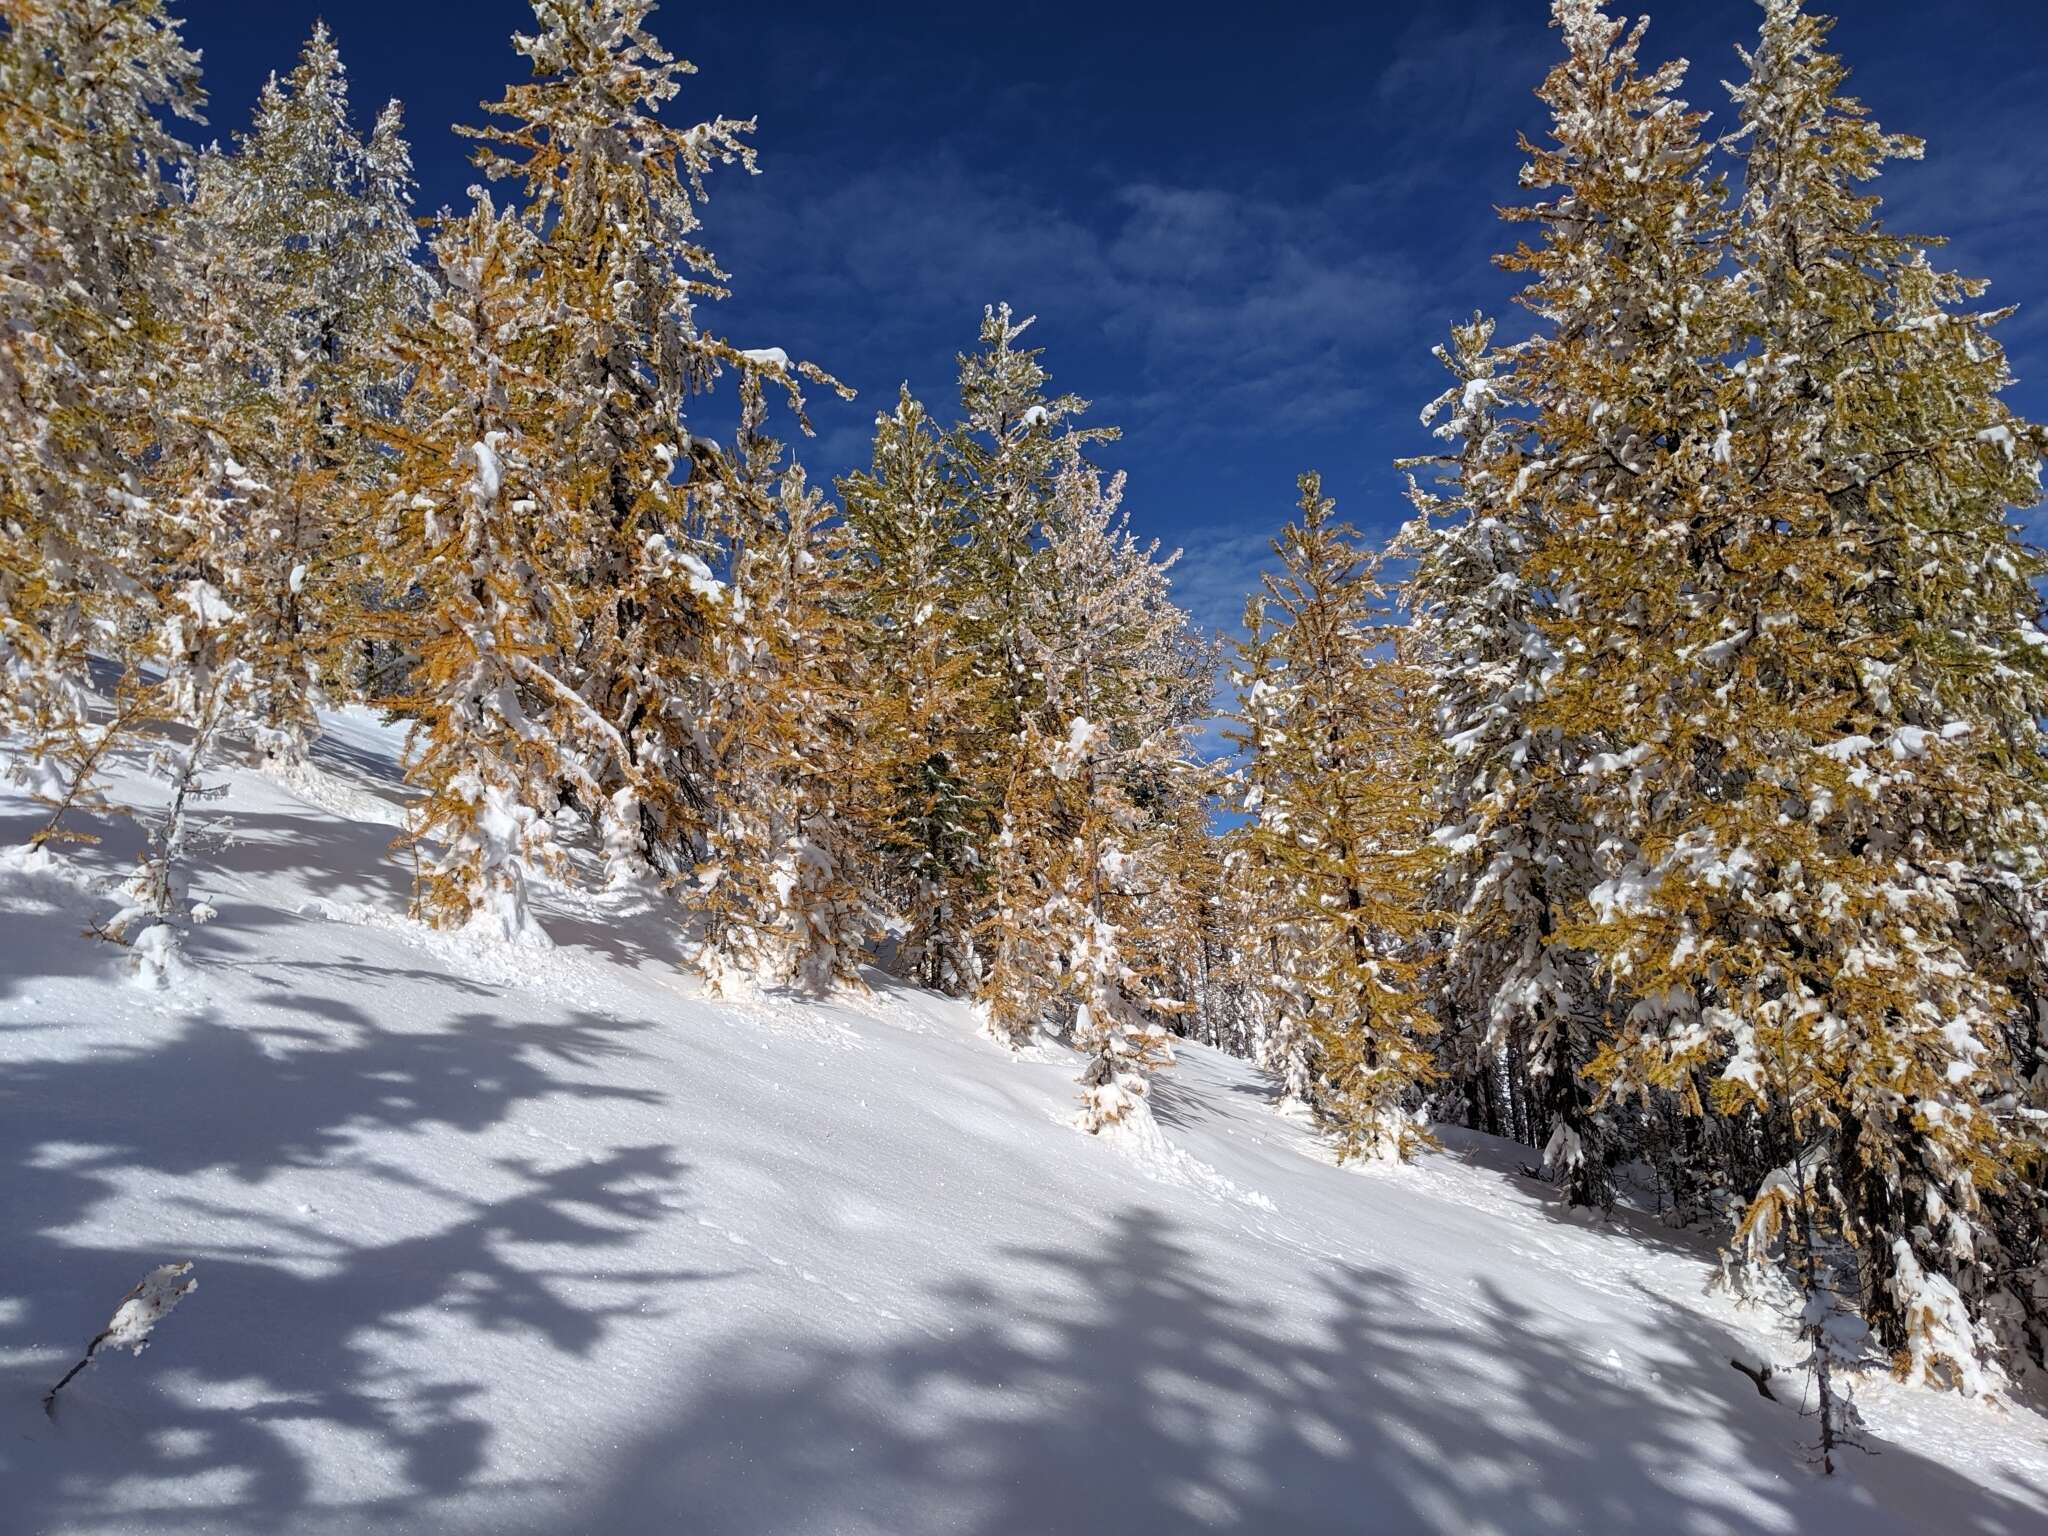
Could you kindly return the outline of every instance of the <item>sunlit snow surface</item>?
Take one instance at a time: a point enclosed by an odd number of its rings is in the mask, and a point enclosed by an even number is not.
[[[941,1532],[2030,1532],[2048,1529],[2048,1422],[2021,1404],[2001,1408],[1874,1380],[1857,1385],[1873,1448],[1826,1481],[1807,1465],[1796,1377],[1769,1403],[1727,1361],[1797,1357],[1775,1317],[1707,1293],[1711,1254],[1644,1217],[1586,1224],[1517,1172],[1518,1150],[1462,1134],[1410,1171],[1337,1170],[1245,1065],[1194,1047],[1156,1091],[1153,1133],[1104,1143],[1071,1130],[1073,1065],[1049,1049],[1020,1062],[977,1036],[966,1009],[890,985],[836,1004],[706,1002],[679,968],[670,925],[626,898],[543,897],[538,911],[556,946],[540,953],[423,932],[403,920],[408,866],[393,855],[395,734],[356,714],[334,718],[311,771],[288,787],[247,770],[227,774],[240,845],[208,856],[192,886],[219,914],[188,938],[185,974],[162,992],[134,986],[118,949],[79,937],[134,833],[39,870],[5,854],[0,883],[0,1532],[419,1532],[921,1536]],[[67,1387],[53,1423],[39,1401],[140,1275],[185,1258],[202,1284],[139,1358],[106,1358]],[[0,838],[18,844],[32,811],[9,799]]]

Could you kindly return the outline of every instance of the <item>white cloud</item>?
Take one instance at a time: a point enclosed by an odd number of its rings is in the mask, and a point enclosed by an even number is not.
[[[1363,408],[1360,356],[1403,332],[1421,292],[1422,278],[1372,236],[1358,188],[1340,188],[1306,207],[1219,189],[1136,183],[1087,203],[1071,196],[1055,208],[1019,186],[978,177],[954,156],[935,153],[920,164],[874,168],[800,202],[746,195],[714,208],[710,233],[720,254],[738,274],[735,310],[770,317],[750,322],[749,332],[773,329],[773,306],[786,306],[791,319],[830,305],[841,346],[849,334],[894,357],[915,343],[936,361],[970,346],[982,304],[1000,300],[1056,318],[1062,329],[1095,328],[1130,359],[1117,397],[1104,402],[1106,419],[1188,434],[1227,433],[1284,418],[1295,426],[1332,420]],[[869,396],[892,388],[896,380],[867,376],[858,359],[821,358]],[[789,179],[806,184],[813,177],[801,168]]]

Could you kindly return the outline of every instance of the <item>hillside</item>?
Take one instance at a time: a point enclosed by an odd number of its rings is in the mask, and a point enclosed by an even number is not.
[[[2048,1425],[2037,1414],[1870,1380],[1857,1385],[1873,1451],[1825,1482],[1806,1466],[1796,1378],[1767,1402],[1727,1361],[1797,1357],[1776,1316],[1708,1292],[1712,1255],[1641,1216],[1586,1224],[1517,1170],[1518,1149],[1459,1132],[1410,1170],[1340,1170],[1243,1063],[1194,1047],[1156,1088],[1156,1135],[1093,1140],[1071,1128],[1072,1066],[1055,1047],[1015,1060],[980,1036],[964,1008],[876,977],[869,996],[710,1002],[677,966],[660,915],[557,894],[542,909],[554,949],[520,952],[432,934],[403,920],[405,874],[385,852],[396,813],[392,734],[362,715],[334,718],[296,791],[244,769],[226,774],[237,843],[211,854],[193,883],[219,916],[190,935],[186,971],[162,991],[136,986],[118,949],[79,937],[128,832],[48,869],[10,853],[0,1005],[0,1233],[0,1477],[8,1532],[837,1532],[1326,1531],[2023,1532],[2048,1519]],[[52,1422],[37,1401],[143,1272],[168,1259],[193,1259],[200,1286],[140,1358],[108,1358],[68,1387]],[[11,801],[3,835],[17,844],[29,808]]]

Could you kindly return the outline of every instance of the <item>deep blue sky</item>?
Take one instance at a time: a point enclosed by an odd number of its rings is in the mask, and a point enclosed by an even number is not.
[[[1094,400],[1093,419],[1122,425],[1126,440],[1104,456],[1131,473],[1129,501],[1140,529],[1186,549],[1181,593],[1205,624],[1232,624],[1270,532],[1291,509],[1295,473],[1318,467],[1350,517],[1372,532],[1390,531],[1406,510],[1390,460],[1430,446],[1415,417],[1440,384],[1429,347],[1475,306],[1501,312],[1509,287],[1487,260],[1505,241],[1492,207],[1517,199],[1515,131],[1542,132],[1543,110],[1530,94],[1557,52],[1542,0],[1212,6],[773,3],[702,9],[672,0],[652,20],[658,37],[701,70],[673,110],[679,119],[757,115],[763,175],[715,179],[706,239],[735,279],[735,298],[705,318],[743,346],[779,345],[832,369],[862,392],[854,405],[815,401],[819,439],[802,450],[815,475],[863,464],[872,420],[905,378],[943,418],[951,414],[955,352],[972,345],[982,303],[1005,298],[1038,321],[1056,383]],[[1856,70],[1853,85],[1887,127],[1929,140],[1926,162],[1897,168],[1883,183],[1895,226],[1952,236],[1950,264],[1994,279],[1993,298],[2026,306],[2004,333],[2023,379],[2015,403],[2038,419],[2048,409],[2048,6],[2021,0],[1840,0],[1836,43]],[[520,0],[173,0],[205,62],[211,135],[242,128],[264,74],[289,68],[316,14],[337,33],[364,126],[386,96],[404,98],[426,209],[461,201],[472,174],[449,123],[481,121],[475,105],[524,73],[506,38],[532,21]],[[1752,0],[1660,0],[1645,52],[1692,59],[1689,98],[1722,113],[1736,42],[1754,35]]]

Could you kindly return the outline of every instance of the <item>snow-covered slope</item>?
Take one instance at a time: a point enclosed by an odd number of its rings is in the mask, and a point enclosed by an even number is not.
[[[1338,1170],[1243,1064],[1194,1048],[1156,1092],[1157,1135],[1098,1142],[1071,1130],[1071,1062],[1011,1059],[979,1036],[963,1008],[889,984],[834,1004],[708,1002],[679,968],[661,915],[574,896],[549,899],[550,952],[508,951],[427,933],[404,921],[405,870],[386,853],[396,815],[391,732],[343,715],[298,786],[229,773],[240,844],[210,856],[193,885],[220,913],[190,938],[188,973],[161,992],[132,985],[118,950],[78,935],[108,904],[80,880],[116,868],[128,830],[57,868],[0,867],[0,1531],[23,1532],[875,1533],[1247,1531],[2021,1532],[2048,1529],[2048,1423],[2034,1413],[1871,1381],[1858,1387],[1874,1451],[1825,1481],[1806,1464],[1796,1378],[1768,1402],[1728,1362],[1795,1355],[1774,1317],[1708,1293],[1709,1255],[1647,1222],[1582,1223],[1516,1170],[1515,1150],[1464,1135],[1411,1170]],[[52,1422],[38,1400],[142,1274],[190,1258],[200,1284],[141,1358],[109,1358],[71,1383]],[[0,804],[0,840],[19,843],[29,808]]]

